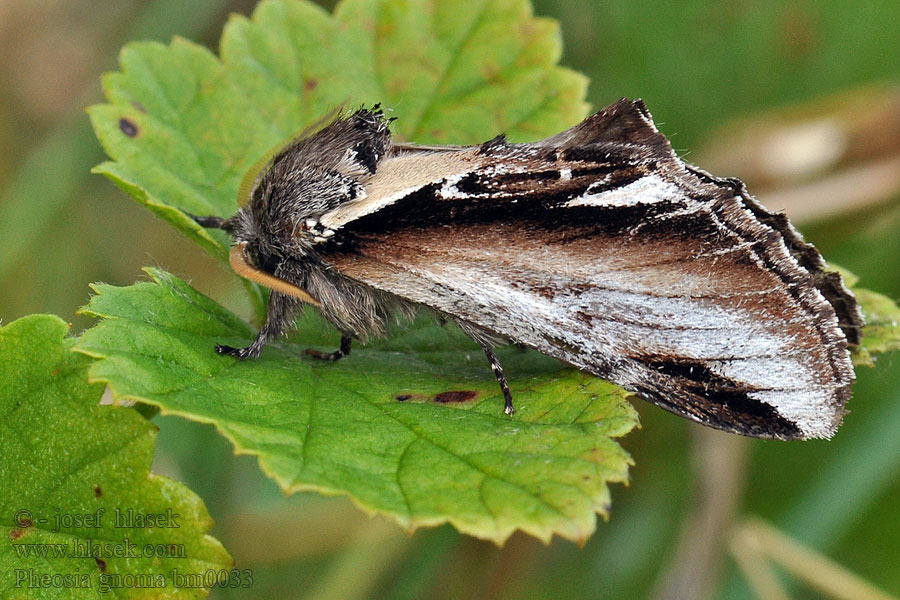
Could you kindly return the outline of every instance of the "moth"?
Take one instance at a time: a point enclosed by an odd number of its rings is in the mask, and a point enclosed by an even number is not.
[[[270,288],[266,320],[255,341],[244,349],[218,345],[217,352],[243,359],[257,357],[265,344],[290,328],[302,304],[314,304],[342,335],[339,350],[317,356],[334,361],[351,353],[351,341],[383,336],[388,322],[422,308],[455,322],[483,349],[505,398],[505,413],[514,412],[512,395],[494,348],[505,341],[527,346],[612,382],[665,409],[702,424],[753,437],[787,439],[830,437],[841,421],[854,378],[849,349],[859,343],[862,318],[855,299],[838,274],[827,270],[819,252],[799,235],[783,214],[770,212],[748,194],[740,180],[717,178],[681,160],[655,125],[643,101],[622,99],[557,135],[533,143],[510,143],[502,135],[476,146],[420,146],[393,141],[388,120],[378,105],[336,117],[278,151],[246,184],[248,201],[233,217],[194,217],[201,226],[222,228],[234,236],[231,263],[238,274]]]

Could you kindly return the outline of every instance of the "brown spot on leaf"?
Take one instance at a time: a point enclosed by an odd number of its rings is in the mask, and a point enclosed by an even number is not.
[[[25,535],[26,530],[21,528],[14,528],[10,530],[9,535],[10,540],[14,541],[19,539]]]
[[[106,561],[100,558],[95,558],[95,561],[97,565],[101,572],[106,572],[107,568],[107,564]]]
[[[434,396],[433,401],[440,403],[456,403],[465,402],[473,399],[478,393],[474,391],[445,391],[447,392],[442,392]]]
[[[146,108],[139,102],[135,101],[130,102],[134,108],[143,113],[147,112]]]
[[[396,400],[402,402],[409,400],[414,396],[407,394],[403,394],[405,395],[400,395],[396,396]]]
[[[139,132],[138,126],[132,121],[126,118],[121,118],[119,122],[119,126],[121,131],[128,137],[133,138],[137,136]]]
[[[304,89],[306,92],[310,92],[314,91],[317,87],[319,83],[317,79],[311,79],[313,78],[305,80],[304,85]]]
[[[94,485],[93,489],[94,495],[98,498],[102,496],[102,490],[100,486],[101,485]]]

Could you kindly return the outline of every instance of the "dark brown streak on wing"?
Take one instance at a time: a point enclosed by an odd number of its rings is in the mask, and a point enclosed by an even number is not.
[[[760,388],[743,385],[715,373],[701,362],[681,357],[671,356],[648,361],[646,357],[622,357],[620,365],[632,360],[645,367],[643,380],[626,388],[645,400],[671,412],[714,427],[721,430],[757,437],[787,440],[804,438],[803,433],[796,424],[780,415],[774,407],[750,397],[751,392],[758,392]],[[608,374],[595,370],[587,369],[601,377],[608,378]],[[561,347],[566,345],[563,340],[555,340],[555,344]],[[732,423],[742,423],[742,428],[733,427]]]
[[[664,386],[639,386],[635,393],[668,410],[677,414],[689,412],[696,421],[714,425],[719,428],[757,437],[774,437],[782,439],[795,439],[802,434],[796,424],[780,415],[774,407],[751,398],[749,394],[760,389],[741,385],[729,379],[718,375],[702,364],[672,358],[662,361],[648,363],[649,367],[677,384]],[[740,431],[722,424],[740,422],[749,430]],[[676,405],[674,398],[680,400]]]
[[[697,236],[718,234],[713,224],[694,218],[671,217],[665,222],[652,219],[669,215],[674,211],[685,208],[684,204],[676,200],[623,206],[588,206],[562,207],[565,203],[586,193],[600,193],[622,187],[652,173],[646,167],[636,166],[612,170],[602,165],[596,169],[583,167],[581,176],[573,169],[570,181],[559,179],[559,169],[539,173],[552,173],[552,177],[544,176],[538,186],[526,173],[472,174],[464,176],[454,185],[463,198],[445,199],[441,195],[446,182],[440,181],[426,185],[398,201],[348,224],[334,241],[345,246],[353,243],[356,236],[368,234],[386,234],[409,227],[454,226],[516,221],[541,230],[554,229],[564,231],[569,238],[592,237],[598,232],[624,232],[642,222],[649,223],[648,234],[658,230],[667,235],[676,225],[684,228],[684,233]],[[609,180],[601,181],[596,178],[596,172],[603,172]]]

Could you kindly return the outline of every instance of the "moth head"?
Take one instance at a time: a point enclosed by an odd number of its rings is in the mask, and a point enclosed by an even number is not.
[[[239,275],[284,294],[318,305],[317,301],[301,287],[304,276],[290,276],[303,271],[303,266],[318,244],[335,243],[335,231],[321,226],[319,218],[343,204],[366,198],[365,183],[374,176],[377,164],[389,150],[391,143],[388,120],[377,105],[371,110],[361,109],[345,117],[338,109],[293,139],[273,147],[247,171],[238,189],[239,211],[221,226],[233,234],[235,243],[230,256],[232,266]]]
[[[231,249],[229,258],[232,268],[238,275],[272,290],[298,299],[318,307],[320,303],[298,284],[278,275],[284,272],[285,261],[296,261],[270,232],[265,223],[261,222],[254,213],[253,207],[248,205],[240,209],[227,223],[227,229],[234,235],[235,242]],[[295,248],[292,256],[298,256]]]
[[[238,203],[245,213],[245,221],[258,232],[262,243],[269,241],[279,246],[289,256],[303,255],[312,246],[327,239],[329,235],[319,231],[318,218],[345,203],[363,200],[366,196],[366,185],[375,175],[378,163],[389,153],[392,143],[388,125],[392,119],[386,118],[378,104],[371,109],[360,109],[348,116],[338,108],[294,138],[275,147],[261,157],[245,175],[238,189]]]
[[[278,277],[272,273],[264,270],[263,265],[265,261],[247,242],[238,242],[232,248],[230,254],[230,263],[235,272],[240,276],[277,292],[293,297],[317,307],[321,304],[305,290],[293,283]]]

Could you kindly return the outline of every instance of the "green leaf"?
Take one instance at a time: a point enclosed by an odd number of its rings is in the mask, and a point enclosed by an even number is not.
[[[860,304],[866,324],[863,330],[862,342],[854,357],[855,363],[874,367],[874,354],[900,350],[900,308],[895,301],[879,293],[867,289],[859,288],[853,290]]]
[[[853,350],[853,364],[873,367],[875,363],[875,354],[888,352],[900,349],[900,308],[892,299],[868,289],[858,287],[859,277],[838,265],[830,264],[829,269],[838,272],[843,278],[845,285],[849,287],[856,297],[864,318],[865,325],[862,331],[861,345]]]
[[[394,111],[397,136],[420,143],[478,143],[505,131],[512,140],[531,140],[551,135],[579,121],[586,113],[586,77],[555,65],[562,51],[557,22],[533,17],[528,0],[483,0],[462,5],[452,0],[348,0],[340,3],[333,16],[310,2],[290,0],[261,1],[250,20],[235,16],[228,23],[221,42],[221,60],[200,46],[178,38],[169,46],[153,43],[131,43],[123,49],[120,58],[122,71],[105,75],[102,86],[110,103],[88,109],[95,131],[111,160],[94,168],[221,260],[226,260],[227,239],[218,232],[207,232],[179,211],[229,216],[235,212],[238,185],[244,174],[267,150],[298,132],[336,106],[382,105]]]
[[[149,474],[157,429],[131,409],[98,405],[104,386],[87,383],[88,358],[71,352],[72,339],[64,337],[68,326],[56,317],[35,314],[0,328],[0,457],[0,534],[6,542],[0,548],[0,568],[5,592],[16,590],[24,597],[48,597],[46,589],[75,598],[97,598],[104,585],[113,588],[139,576],[144,588],[115,589],[115,597],[204,597],[209,588],[174,589],[173,572],[204,575],[208,570],[228,572],[233,562],[219,542],[205,533],[213,524],[201,501],[181,483]],[[115,522],[117,510],[121,515],[166,515],[155,527],[139,527],[136,520]]]
[[[258,455],[263,470],[288,491],[308,490],[347,495],[365,509],[386,514],[408,528],[450,522],[463,532],[500,543],[518,528],[547,541],[554,534],[573,540],[584,540],[594,531],[597,513],[606,514],[610,501],[607,483],[626,481],[629,457],[611,438],[623,435],[636,426],[636,415],[621,389],[541,356],[511,348],[503,352],[518,410],[513,418],[503,415],[503,399],[479,348],[457,330],[416,324],[383,344],[357,349],[338,364],[315,360],[301,354],[309,340],[322,340],[322,323],[310,318],[302,323],[296,342],[272,343],[256,361],[239,361],[214,353],[214,343],[246,344],[255,336],[242,321],[174,276],[155,269],[146,269],[155,282],[143,282],[123,289],[101,284],[85,312],[105,319],[83,335],[76,349],[99,359],[91,369],[91,379],[108,383],[118,399],[136,399],[159,406],[164,412],[214,424],[235,444],[238,452]],[[463,401],[439,403],[436,398]]]

